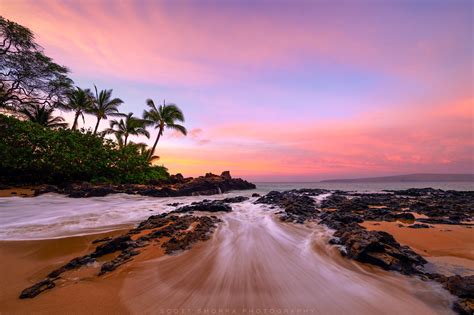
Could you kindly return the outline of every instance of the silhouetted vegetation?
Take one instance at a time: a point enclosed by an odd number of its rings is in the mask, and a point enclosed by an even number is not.
[[[0,109],[7,115],[0,115],[0,180],[19,183],[57,183],[67,181],[93,181],[121,183],[145,183],[151,180],[160,180],[169,176],[164,166],[152,166],[151,162],[160,158],[154,155],[158,141],[166,128],[174,129],[186,135],[186,128],[176,122],[184,122],[184,114],[175,104],[164,104],[156,107],[151,99],[146,101],[151,110],[143,112],[143,118],[135,117],[133,113],[124,114],[119,112],[119,106],[124,102],[119,98],[112,96],[113,89],[98,90],[94,85],[94,93],[89,89],[74,87],[74,83],[68,76],[69,72],[67,68],[54,63],[34,40],[34,35],[29,29],[0,16]],[[159,131],[151,151],[146,144],[130,141],[130,136],[142,136],[149,138],[148,126],[153,126]],[[96,116],[96,121],[94,129],[79,128],[81,118],[84,124],[86,114]],[[74,119],[71,126],[59,114],[59,110],[74,112]],[[110,117],[118,117],[109,122],[109,128],[99,131],[100,122]],[[106,137],[114,134],[115,140]]]
[[[113,141],[96,135],[89,131],[84,133],[67,129],[51,129],[32,122],[20,120],[0,114],[0,180],[9,183],[61,183],[71,181],[109,182],[118,183],[145,183],[151,180],[167,179],[168,175],[166,168],[162,166],[150,166],[147,154],[142,154],[137,146],[133,145],[120,147]]]
[[[35,104],[54,107],[57,104],[65,101],[67,94],[72,88],[73,81],[68,76],[68,68],[57,64],[49,57],[45,55],[41,47],[35,43],[33,33],[28,29],[14,22],[8,20],[0,16],[0,107],[14,110],[25,105]]]

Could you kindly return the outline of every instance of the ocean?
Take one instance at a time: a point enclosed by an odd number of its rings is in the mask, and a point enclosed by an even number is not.
[[[230,192],[222,195],[163,198],[158,198],[136,195],[116,194],[103,197],[81,198],[69,198],[62,195],[51,193],[32,198],[12,197],[0,198],[0,240],[24,240],[57,238],[98,233],[132,226],[152,215],[168,212],[175,208],[168,204],[178,202],[184,205],[205,199],[220,199],[224,197],[245,196],[251,197],[252,193],[265,194],[273,190],[281,191],[293,189],[308,188],[321,188],[331,190],[340,190],[366,192],[376,192],[388,189],[422,188],[429,187],[450,190],[473,190],[473,183],[463,182],[403,182],[401,183],[256,183],[258,189]],[[245,203],[246,207],[259,207],[252,202],[257,199],[254,197]]]

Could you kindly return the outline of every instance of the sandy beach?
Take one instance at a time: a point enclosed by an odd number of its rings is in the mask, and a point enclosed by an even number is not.
[[[306,309],[309,313],[324,314],[334,314],[350,311],[354,314],[377,313],[390,310],[387,315],[414,310],[419,314],[449,314],[449,302],[451,298],[439,287],[345,259],[333,248],[326,244],[329,236],[322,228],[315,234],[314,226],[301,227],[258,220],[249,226],[241,221],[241,217],[229,218],[210,241],[198,243],[191,250],[175,255],[163,257],[163,251],[157,246],[147,248],[131,262],[104,276],[97,276],[99,265],[89,265],[62,275],[55,288],[46,291],[32,299],[19,300],[18,296],[21,290],[42,279],[46,274],[73,258],[93,251],[96,245],[91,243],[95,239],[122,234],[125,230],[84,236],[32,241],[0,241],[1,269],[3,273],[0,281],[1,291],[0,305],[2,313],[11,314],[38,313],[43,314],[87,313],[143,314],[178,311],[188,314],[201,313],[205,310],[229,309],[241,315],[252,309]]]
[[[32,197],[34,194],[34,187],[33,187],[27,186],[29,187],[14,187],[6,189],[0,189],[0,197],[11,197],[15,196],[22,197]]]
[[[367,221],[360,224],[370,230],[377,230],[387,232],[394,236],[396,240],[402,244],[410,246],[413,250],[423,256],[429,261],[437,264],[440,272],[450,274],[474,275],[474,230],[471,226],[438,224],[434,225],[430,228],[416,228],[400,227],[401,222],[387,222]]]
[[[119,292],[127,272],[125,268],[116,273],[107,276],[107,280],[97,279],[96,274],[99,268],[88,268],[87,273],[79,274],[71,273],[65,276],[59,285],[47,294],[43,294],[34,299],[19,300],[18,296],[23,289],[42,279],[46,274],[73,258],[91,251],[96,246],[90,243],[95,239],[119,234],[121,230],[102,234],[48,240],[28,241],[0,241],[0,255],[2,259],[0,270],[2,274],[0,278],[0,298],[1,312],[7,314],[41,313],[41,314],[52,313],[58,314],[83,312],[88,313],[126,313],[126,309],[119,298]]]

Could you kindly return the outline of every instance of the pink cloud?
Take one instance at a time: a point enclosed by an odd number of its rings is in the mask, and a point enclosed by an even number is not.
[[[118,78],[157,83],[180,84],[210,84],[248,74],[249,71],[270,68],[290,68],[317,60],[349,65],[400,76],[408,80],[431,80],[436,64],[447,57],[458,38],[446,31],[433,36],[406,36],[402,39],[409,42],[400,49],[392,49],[402,41],[389,29],[383,28],[379,30],[369,23],[352,23],[354,13],[334,9],[335,16],[348,22],[334,24],[327,28],[327,16],[316,19],[302,19],[293,14],[284,19],[278,14],[264,14],[257,18],[249,13],[223,8],[219,11],[197,6],[167,6],[153,1],[87,2],[79,3],[56,1],[20,1],[6,0],[1,8],[4,15],[33,29],[51,54],[80,74],[100,74]],[[366,19],[373,19],[368,11]],[[387,32],[393,37],[386,39]],[[456,20],[447,20],[454,25]],[[415,22],[410,19],[407,24]]]
[[[208,130],[208,135],[214,141],[210,145],[197,151],[193,148],[164,148],[166,159],[165,164],[177,169],[185,169],[192,174],[207,167],[211,171],[218,171],[224,168],[245,176],[256,177],[270,174],[275,177],[295,175],[310,176],[318,178],[342,174],[386,174],[410,172],[433,172],[444,170],[455,172],[474,172],[473,157],[474,147],[472,105],[472,98],[448,104],[433,105],[433,111],[425,112],[426,105],[402,109],[382,111],[375,113],[366,113],[350,121],[342,120],[308,123],[291,123],[287,127],[280,124],[244,123],[216,127]],[[185,162],[181,156],[188,157]]]

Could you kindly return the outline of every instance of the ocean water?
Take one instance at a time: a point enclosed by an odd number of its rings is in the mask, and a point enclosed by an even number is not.
[[[280,209],[273,209],[267,205],[253,204],[257,197],[251,197],[254,192],[262,194],[270,191],[303,188],[319,188],[370,191],[397,188],[389,185],[322,185],[318,183],[260,183],[255,190],[231,192],[223,195],[163,198],[118,194],[101,197],[75,199],[56,194],[47,194],[32,198],[9,197],[0,199],[0,241],[47,239],[90,234],[117,229],[136,224],[151,215],[170,211],[175,208],[167,204],[177,202],[185,204],[206,199],[218,199],[241,195],[250,197],[248,201],[232,204],[233,211],[229,213],[215,213],[222,221],[211,239],[180,254],[153,259],[141,263],[124,282],[121,295],[130,313],[139,314],[218,314],[225,312],[239,314],[385,314],[453,314],[450,306],[454,298],[439,285],[361,265],[342,257],[334,246],[328,244],[333,231],[312,221],[302,225],[280,222],[274,214]],[[323,200],[328,194],[314,196],[316,202]],[[466,187],[459,185],[460,190]]]
[[[10,197],[0,198],[0,240],[19,240],[56,238],[89,234],[108,231],[130,226],[147,218],[151,215],[170,211],[175,209],[167,204],[177,202],[187,204],[205,199],[217,199],[241,195],[250,197],[254,193],[265,194],[273,190],[279,191],[304,188],[322,188],[332,190],[343,190],[367,192],[374,192],[386,189],[403,189],[415,187],[422,188],[427,187],[460,190],[473,190],[472,183],[459,182],[425,183],[321,183],[257,183],[257,190],[235,191],[220,195],[165,198],[158,198],[134,195],[116,194],[103,197],[81,198],[69,198],[62,195],[51,193],[32,198]],[[253,203],[257,198],[251,198],[246,204],[251,207],[256,207]]]
[[[316,189],[317,188],[321,189],[349,191],[374,192],[385,190],[400,190],[412,188],[426,188],[430,187],[436,189],[450,190],[467,191],[474,191],[474,182],[399,182],[377,183],[332,183],[310,182],[294,182],[296,183],[285,182],[280,183],[264,182],[260,183],[256,183],[257,189],[263,193],[273,190],[281,191],[293,189],[308,188]]]

